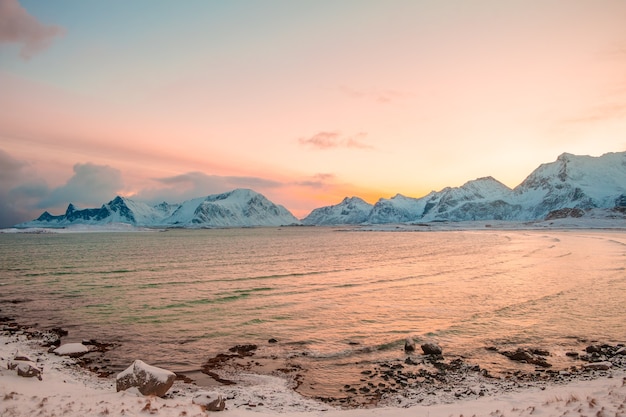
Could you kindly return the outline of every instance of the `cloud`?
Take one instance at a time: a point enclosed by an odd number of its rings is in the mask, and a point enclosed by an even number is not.
[[[40,201],[38,206],[42,208],[55,207],[61,205],[65,205],[71,202],[80,206],[93,207],[98,207],[105,202],[110,200],[123,189],[123,183],[120,171],[109,166],[89,163],[82,164],[78,163],[73,166],[74,174],[65,184],[50,191],[49,195],[44,198]]]
[[[265,190],[279,188],[285,185],[280,182],[259,177],[209,175],[201,172],[189,172],[183,174],[169,177],[157,178],[153,180],[163,186],[140,191],[134,198],[145,201],[156,203],[163,201],[174,202],[178,202],[190,199],[224,192],[232,190],[236,188],[250,188],[262,193]]]
[[[310,137],[297,139],[299,143],[304,146],[308,146],[316,149],[323,150],[338,148],[369,149],[373,149],[373,147],[363,142],[362,139],[368,135],[364,132],[360,132],[352,136],[342,136],[339,132],[327,131],[321,131]]]
[[[294,185],[300,186],[314,188],[318,189],[327,187],[333,184],[336,178],[335,174],[327,173],[319,173],[314,175],[309,179],[304,180],[295,182]]]
[[[346,86],[340,86],[339,91],[351,98],[358,99],[364,99],[376,102],[382,104],[388,104],[408,97],[410,95],[399,91],[391,89],[381,90],[361,90]]]
[[[20,48],[20,56],[25,59],[29,59],[37,53],[47,48],[55,38],[65,34],[65,29],[55,25],[45,25],[40,22],[20,5],[18,0],[0,0],[0,44],[17,44]]]
[[[27,165],[24,163],[15,159],[0,148],[0,227],[9,227],[26,219],[29,213],[23,210],[17,195],[13,195],[12,191],[19,182],[22,169]]]
[[[14,225],[34,218],[41,214],[41,210],[38,206],[40,201],[48,196],[51,191],[43,179],[35,177],[29,168],[29,164],[14,158],[2,149],[0,149],[0,228],[10,227]]]
[[[0,189],[5,184],[17,178],[18,173],[21,168],[26,165],[26,164],[13,158],[7,153],[4,150],[0,149]]]

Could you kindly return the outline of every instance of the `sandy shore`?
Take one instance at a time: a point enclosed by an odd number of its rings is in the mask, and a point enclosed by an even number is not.
[[[573,382],[563,385],[550,385],[470,399],[459,400],[449,404],[417,405],[405,408],[384,407],[380,408],[342,410],[303,397],[294,392],[279,378],[250,375],[248,383],[242,386],[219,388],[226,400],[225,416],[257,416],[281,414],[286,416],[321,415],[334,417],[367,416],[379,417],[396,416],[527,416],[626,416],[626,373],[622,370],[615,370],[597,379]],[[135,391],[116,392],[114,378],[99,378],[75,364],[71,359],[50,354],[23,335],[0,334],[0,416],[143,416],[147,415],[170,416],[197,416],[208,415],[192,402],[192,396],[202,388],[177,381],[165,398],[145,397]],[[17,376],[16,371],[7,369],[7,364],[18,352],[31,358],[43,371],[41,380]]]

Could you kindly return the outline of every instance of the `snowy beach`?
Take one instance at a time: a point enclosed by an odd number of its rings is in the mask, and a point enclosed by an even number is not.
[[[302,397],[290,389],[278,378],[250,376],[255,382],[249,386],[225,387],[219,389],[226,400],[225,416],[258,416],[282,414],[286,416],[323,415],[332,417],[369,416],[373,417],[426,415],[431,416],[604,416],[626,416],[626,375],[623,370],[616,369],[602,372],[590,371],[583,380],[577,380],[564,384],[539,384],[529,388],[451,402],[434,398],[428,406],[390,407],[345,410]],[[76,365],[73,359],[55,355],[38,346],[38,340],[28,340],[25,335],[10,335],[6,332],[0,334],[0,415],[8,417],[31,416],[139,416],[144,415],[173,416],[198,416],[207,415],[191,398],[203,388],[177,381],[164,398],[142,395],[135,390],[116,392],[114,378],[102,379]],[[16,371],[7,369],[7,364],[17,353],[30,357],[42,371],[41,380],[17,376]]]

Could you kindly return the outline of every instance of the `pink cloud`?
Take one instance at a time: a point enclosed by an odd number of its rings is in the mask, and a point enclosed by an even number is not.
[[[65,29],[55,25],[44,25],[31,15],[19,4],[18,0],[0,0],[0,44],[16,44],[20,46],[20,56],[25,59],[29,59],[35,54],[47,48],[55,37],[61,36],[65,34]]]
[[[310,137],[305,138],[301,138],[298,140],[301,145],[308,146],[322,150],[337,148],[373,149],[371,148],[373,147],[365,143],[361,139],[368,135],[362,131],[352,136],[342,136],[339,132],[321,131]]]
[[[367,99],[382,104],[386,104],[406,98],[410,96],[409,94],[396,90],[391,89],[381,90],[376,89],[368,90],[360,90],[347,86],[342,86],[338,89],[344,94],[351,98],[358,99]]]

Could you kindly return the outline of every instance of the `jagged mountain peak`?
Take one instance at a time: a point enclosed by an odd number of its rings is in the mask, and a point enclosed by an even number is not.
[[[66,215],[70,215],[77,210],[76,206],[72,203],[69,203],[69,204],[66,210]]]

